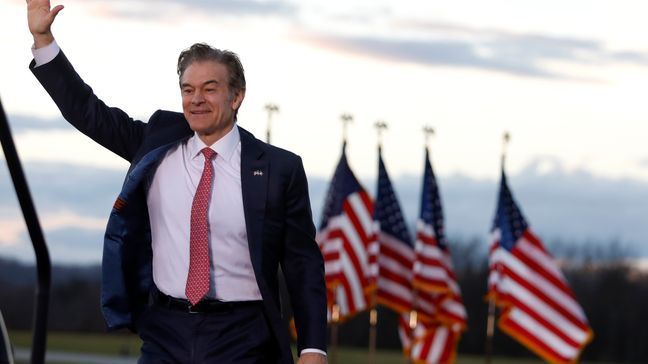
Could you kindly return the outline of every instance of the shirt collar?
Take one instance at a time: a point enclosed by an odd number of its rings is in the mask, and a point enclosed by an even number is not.
[[[207,146],[199,137],[195,132],[188,142],[192,160],[201,154],[201,150],[206,147],[209,147],[217,153],[217,157],[223,158],[225,161],[229,161],[233,155],[240,141],[240,134],[236,123],[227,134],[210,146]]]

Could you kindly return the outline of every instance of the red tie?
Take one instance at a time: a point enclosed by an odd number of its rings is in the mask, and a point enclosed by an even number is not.
[[[186,285],[185,294],[192,305],[197,304],[205,295],[209,291],[210,275],[209,234],[208,212],[212,187],[213,173],[213,167],[211,161],[217,153],[207,147],[201,150],[205,158],[204,169],[194,197],[191,213],[190,234],[190,256],[189,271]]]

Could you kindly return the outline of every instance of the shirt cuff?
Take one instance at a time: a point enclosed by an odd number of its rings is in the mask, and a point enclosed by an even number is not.
[[[306,353],[316,353],[320,354],[324,356],[327,356],[326,352],[323,351],[318,349],[310,348],[305,348],[307,349],[303,349],[300,353],[300,356]]]
[[[36,48],[33,46],[31,48],[35,63],[35,67],[43,65],[50,62],[57,56],[60,51],[60,47],[58,45],[55,40],[46,46],[40,48]]]

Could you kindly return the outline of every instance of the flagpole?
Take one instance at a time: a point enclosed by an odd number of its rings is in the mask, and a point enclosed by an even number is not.
[[[376,341],[377,331],[377,325],[378,315],[376,307],[375,296],[372,300],[372,307],[370,311],[370,317],[369,322],[370,322],[369,345],[369,349],[368,364],[375,364]]]
[[[508,145],[509,144],[511,136],[510,138],[510,132],[505,132],[503,135],[502,155],[501,156],[501,167],[504,171]]]
[[[417,310],[418,290],[414,285],[412,288],[412,305],[409,317],[409,325],[410,347],[409,358],[408,363],[413,364],[414,362],[411,353],[411,348],[413,345],[415,330],[418,324],[418,314]],[[427,125],[423,127],[424,139],[424,145],[425,149],[429,152],[429,143],[430,137],[434,135],[434,129]],[[416,245],[415,250],[416,252]]]
[[[491,364],[492,360],[493,348],[493,341],[495,325],[495,315],[496,311],[495,298],[491,295],[489,298],[488,314],[487,325],[487,332],[486,343],[485,347],[486,355],[485,360],[486,364]],[[502,152],[501,157],[501,166],[502,172],[505,168],[505,165],[507,153],[507,148],[510,141],[510,132],[505,132],[503,136]],[[499,272],[500,267],[497,267]]]
[[[340,312],[340,308],[338,304],[336,299],[332,307],[331,320],[332,320],[331,329],[331,364],[337,364],[338,352],[338,329]],[[338,296],[335,292],[334,297]]]
[[[427,125],[423,127],[424,139],[424,144],[427,149],[430,150],[430,139],[433,135],[434,137],[435,132],[434,128],[429,126],[430,125]]]
[[[495,307],[494,300],[492,297],[489,300],[488,310],[487,327],[486,347],[485,348],[486,353],[485,358],[485,364],[491,364],[492,360],[493,344],[494,329],[495,313]]]
[[[347,132],[348,124],[352,123],[353,121],[353,117],[351,114],[345,113],[340,116],[340,117],[343,127],[343,143],[346,143],[347,139]]]
[[[333,292],[334,301],[331,310],[331,353],[330,360],[331,364],[337,364],[338,354],[339,329],[340,307],[337,302],[337,289],[335,288]],[[353,116],[346,113],[341,115],[341,118],[343,130],[342,136],[343,144],[346,144],[347,138],[347,125],[353,121]]]
[[[378,147],[381,148],[382,146],[382,136],[384,131],[387,130],[388,126],[386,122],[379,120],[374,125],[377,131],[377,135]]]
[[[268,115],[267,122],[266,139],[266,141],[269,145],[271,142],[271,123],[273,114],[279,112],[279,108],[277,104],[269,103],[265,105],[265,109]]]
[[[412,356],[412,349],[414,345],[414,340],[415,330],[418,324],[418,313],[416,309],[416,302],[418,299],[418,294],[416,288],[413,288],[412,308],[410,312],[409,319],[409,325],[410,333],[409,331],[410,341],[410,346],[408,354],[409,359],[407,363],[414,364],[415,362]]]
[[[377,302],[376,291],[378,288],[372,292],[371,307],[369,321],[370,325],[369,340],[369,349],[368,364],[374,364],[375,360],[377,328],[378,315],[377,308]],[[379,154],[382,147],[382,137],[383,133],[388,127],[386,122],[379,120],[373,125],[376,129],[377,133],[377,139]]]

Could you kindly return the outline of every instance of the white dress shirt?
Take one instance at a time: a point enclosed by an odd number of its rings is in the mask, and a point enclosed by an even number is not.
[[[48,63],[52,60],[59,54],[60,48],[56,42],[57,41],[53,41],[53,42],[43,47],[39,48],[35,48],[35,45],[31,48],[35,63],[35,67]]]
[[[153,256],[153,278],[159,290],[168,295],[178,298],[185,298],[185,288],[189,265],[190,214],[193,198],[202,174],[204,165],[204,157],[201,150],[207,146],[195,133],[191,138],[170,150],[162,160],[153,177],[148,190],[147,199],[151,227]],[[242,196],[240,169],[240,158],[241,148],[239,131],[235,125],[230,132],[209,147],[217,153],[212,162],[214,170],[211,197],[209,208],[209,227],[211,270],[210,289],[206,296],[224,301],[260,300],[261,296],[255,277],[249,252]]]

